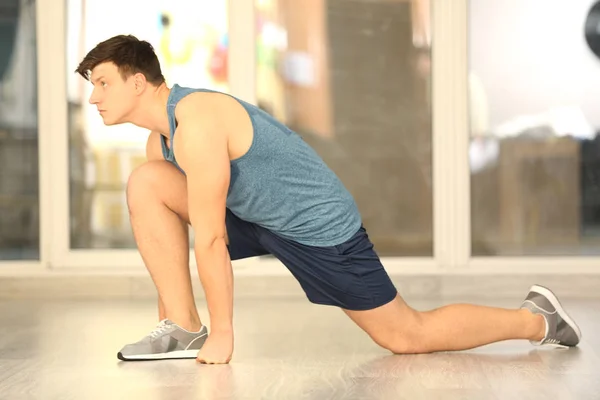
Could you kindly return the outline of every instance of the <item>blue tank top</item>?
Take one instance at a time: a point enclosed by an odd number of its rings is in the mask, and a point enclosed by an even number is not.
[[[332,246],[340,244],[351,238],[361,226],[361,216],[353,198],[336,175],[309,145],[296,133],[257,107],[230,95],[244,107],[252,122],[254,133],[251,147],[244,156],[231,161],[230,182],[226,204],[230,211],[241,219],[261,226],[282,237],[310,246]],[[165,159],[185,173],[178,164],[172,151],[176,126],[175,107],[179,101],[187,95],[198,91],[220,93],[212,90],[181,87],[175,83],[170,92],[167,106],[170,128],[170,146],[167,146],[166,138],[161,135],[162,151]]]

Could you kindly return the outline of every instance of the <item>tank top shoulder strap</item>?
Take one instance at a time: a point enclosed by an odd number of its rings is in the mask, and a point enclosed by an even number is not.
[[[167,145],[167,139],[161,134],[161,142],[162,152],[165,159],[166,160],[172,163],[182,172],[183,171],[178,164],[175,158],[173,151],[174,136],[177,125],[175,114],[176,105],[186,96],[192,93],[197,92],[206,91],[210,92],[210,90],[204,89],[188,88],[182,87],[177,84],[174,84],[170,91],[167,103],[167,113],[169,121],[169,136],[170,146]]]
[[[192,88],[179,86],[178,84],[174,84],[170,91],[167,103],[167,111],[169,122],[169,131],[170,146],[167,145],[167,139],[161,134],[161,145],[164,158],[173,164],[182,172],[184,172],[177,163],[173,151],[174,136],[177,127],[177,123],[175,115],[175,109],[177,105],[183,98],[192,93],[197,92],[218,93],[228,95],[236,100],[245,108],[254,124],[254,119],[255,115],[259,110],[258,108],[229,94],[213,90],[201,88]]]

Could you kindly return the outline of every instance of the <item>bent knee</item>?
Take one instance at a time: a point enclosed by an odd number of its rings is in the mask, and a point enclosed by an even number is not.
[[[395,354],[416,354],[421,353],[422,346],[419,345],[418,339],[400,336],[394,336],[381,341],[376,341],[377,344],[383,348]]]
[[[395,354],[414,354],[421,353],[425,347],[423,345],[424,335],[419,323],[418,322],[398,328],[386,330],[378,335],[372,337],[376,344],[387,350]]]
[[[128,179],[126,191],[127,200],[129,208],[136,207],[153,199],[160,200],[165,200],[160,197],[171,192],[181,193],[182,190],[186,190],[185,178],[177,168],[167,161],[161,160],[157,161],[149,161],[141,165],[133,170]]]
[[[127,192],[128,198],[131,196],[135,196],[138,192],[153,189],[156,185],[165,180],[164,174],[168,172],[168,162],[164,161],[148,161],[139,166],[132,171],[128,179],[127,186]]]

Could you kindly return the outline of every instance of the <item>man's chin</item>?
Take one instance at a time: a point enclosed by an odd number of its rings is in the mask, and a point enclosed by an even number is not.
[[[103,121],[105,126],[113,126],[122,124],[124,122],[119,121],[111,120],[104,118]]]

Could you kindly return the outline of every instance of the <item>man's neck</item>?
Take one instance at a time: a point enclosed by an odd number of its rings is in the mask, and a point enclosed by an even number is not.
[[[134,113],[131,117],[130,122],[135,125],[161,134],[169,138],[169,124],[167,110],[167,105],[170,89],[164,83],[155,89],[151,87],[143,94],[139,105]]]

